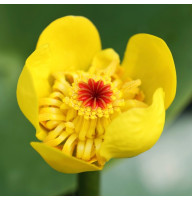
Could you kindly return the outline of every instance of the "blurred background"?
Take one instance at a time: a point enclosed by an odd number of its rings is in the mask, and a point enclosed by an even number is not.
[[[102,173],[101,182],[101,195],[192,195],[192,108],[191,104],[192,100],[192,5],[0,5],[0,195],[63,195],[72,194],[77,188],[76,175],[63,174],[55,171],[47,165],[39,155],[30,147],[29,142],[36,140],[35,135],[35,130],[21,112],[17,104],[16,95],[16,87],[18,79],[27,57],[32,53],[35,48],[38,37],[42,31],[49,23],[58,18],[67,15],[80,15],[89,18],[96,26],[100,33],[103,48],[113,47],[122,58],[128,39],[133,35],[137,33],[147,33],[155,35],[165,40],[172,52],[176,67],[178,80],[178,85],[177,94],[174,102],[167,112],[166,125],[165,129],[160,139],[152,149],[134,158],[128,159],[116,159],[115,162],[108,163]]]

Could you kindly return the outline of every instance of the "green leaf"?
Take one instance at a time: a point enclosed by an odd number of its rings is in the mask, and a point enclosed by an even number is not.
[[[0,104],[0,109],[2,113],[11,111],[12,107],[13,103],[14,105],[16,90],[16,85],[18,77],[20,73],[20,66],[23,65],[21,57],[13,52],[0,51],[0,89],[1,93]]]

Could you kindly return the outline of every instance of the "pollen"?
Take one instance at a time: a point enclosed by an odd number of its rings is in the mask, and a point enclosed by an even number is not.
[[[39,123],[46,131],[46,135],[43,141],[46,144],[60,150],[64,153],[77,158],[94,165],[101,166],[105,164],[105,159],[100,156],[100,149],[105,138],[105,133],[106,129],[113,119],[117,117],[119,114],[135,107],[144,107],[148,106],[144,102],[145,97],[143,91],[140,90],[141,80],[131,80],[133,79],[122,80],[117,70],[111,73],[109,69],[110,74],[102,71],[94,73],[80,71],[74,72],[59,72],[52,74],[54,81],[50,95],[39,100]]]

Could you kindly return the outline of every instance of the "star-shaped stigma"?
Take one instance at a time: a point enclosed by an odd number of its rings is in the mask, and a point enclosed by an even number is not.
[[[94,79],[90,78],[89,77],[87,84],[86,82],[82,82],[78,83],[79,88],[78,93],[78,100],[83,102],[83,106],[88,107],[92,107],[92,109],[96,109],[99,107],[103,109],[104,109],[108,106],[106,105],[112,102],[112,101],[111,97],[113,93],[111,89],[111,85],[109,84],[104,84],[104,82],[103,80],[95,81]]]

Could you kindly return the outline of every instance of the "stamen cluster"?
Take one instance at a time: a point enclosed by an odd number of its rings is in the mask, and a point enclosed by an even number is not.
[[[116,76],[116,78],[99,74],[100,75],[93,75],[88,73],[82,72],[75,73],[71,72],[70,74],[57,72],[59,73],[54,74],[55,81],[53,85],[53,90],[49,97],[41,98],[39,104],[40,108],[39,113],[39,123],[46,129],[47,133],[43,140],[48,145],[59,149],[64,153],[85,161],[99,166],[104,165],[105,161],[100,155],[100,149],[103,142],[106,129],[110,123],[119,113],[132,107],[145,106],[143,102],[143,94],[138,87],[141,83],[139,79],[134,81],[129,80],[124,83]]]
[[[78,111],[78,115],[83,116],[87,119],[94,119],[104,117],[109,118],[109,116],[115,112],[119,112],[120,111],[120,107],[124,105],[124,101],[121,97],[121,93],[113,84],[108,77],[100,76],[93,76],[87,73],[88,74],[82,74],[76,79],[74,81],[71,88],[70,89],[70,93],[69,95],[65,97],[64,103]]]

